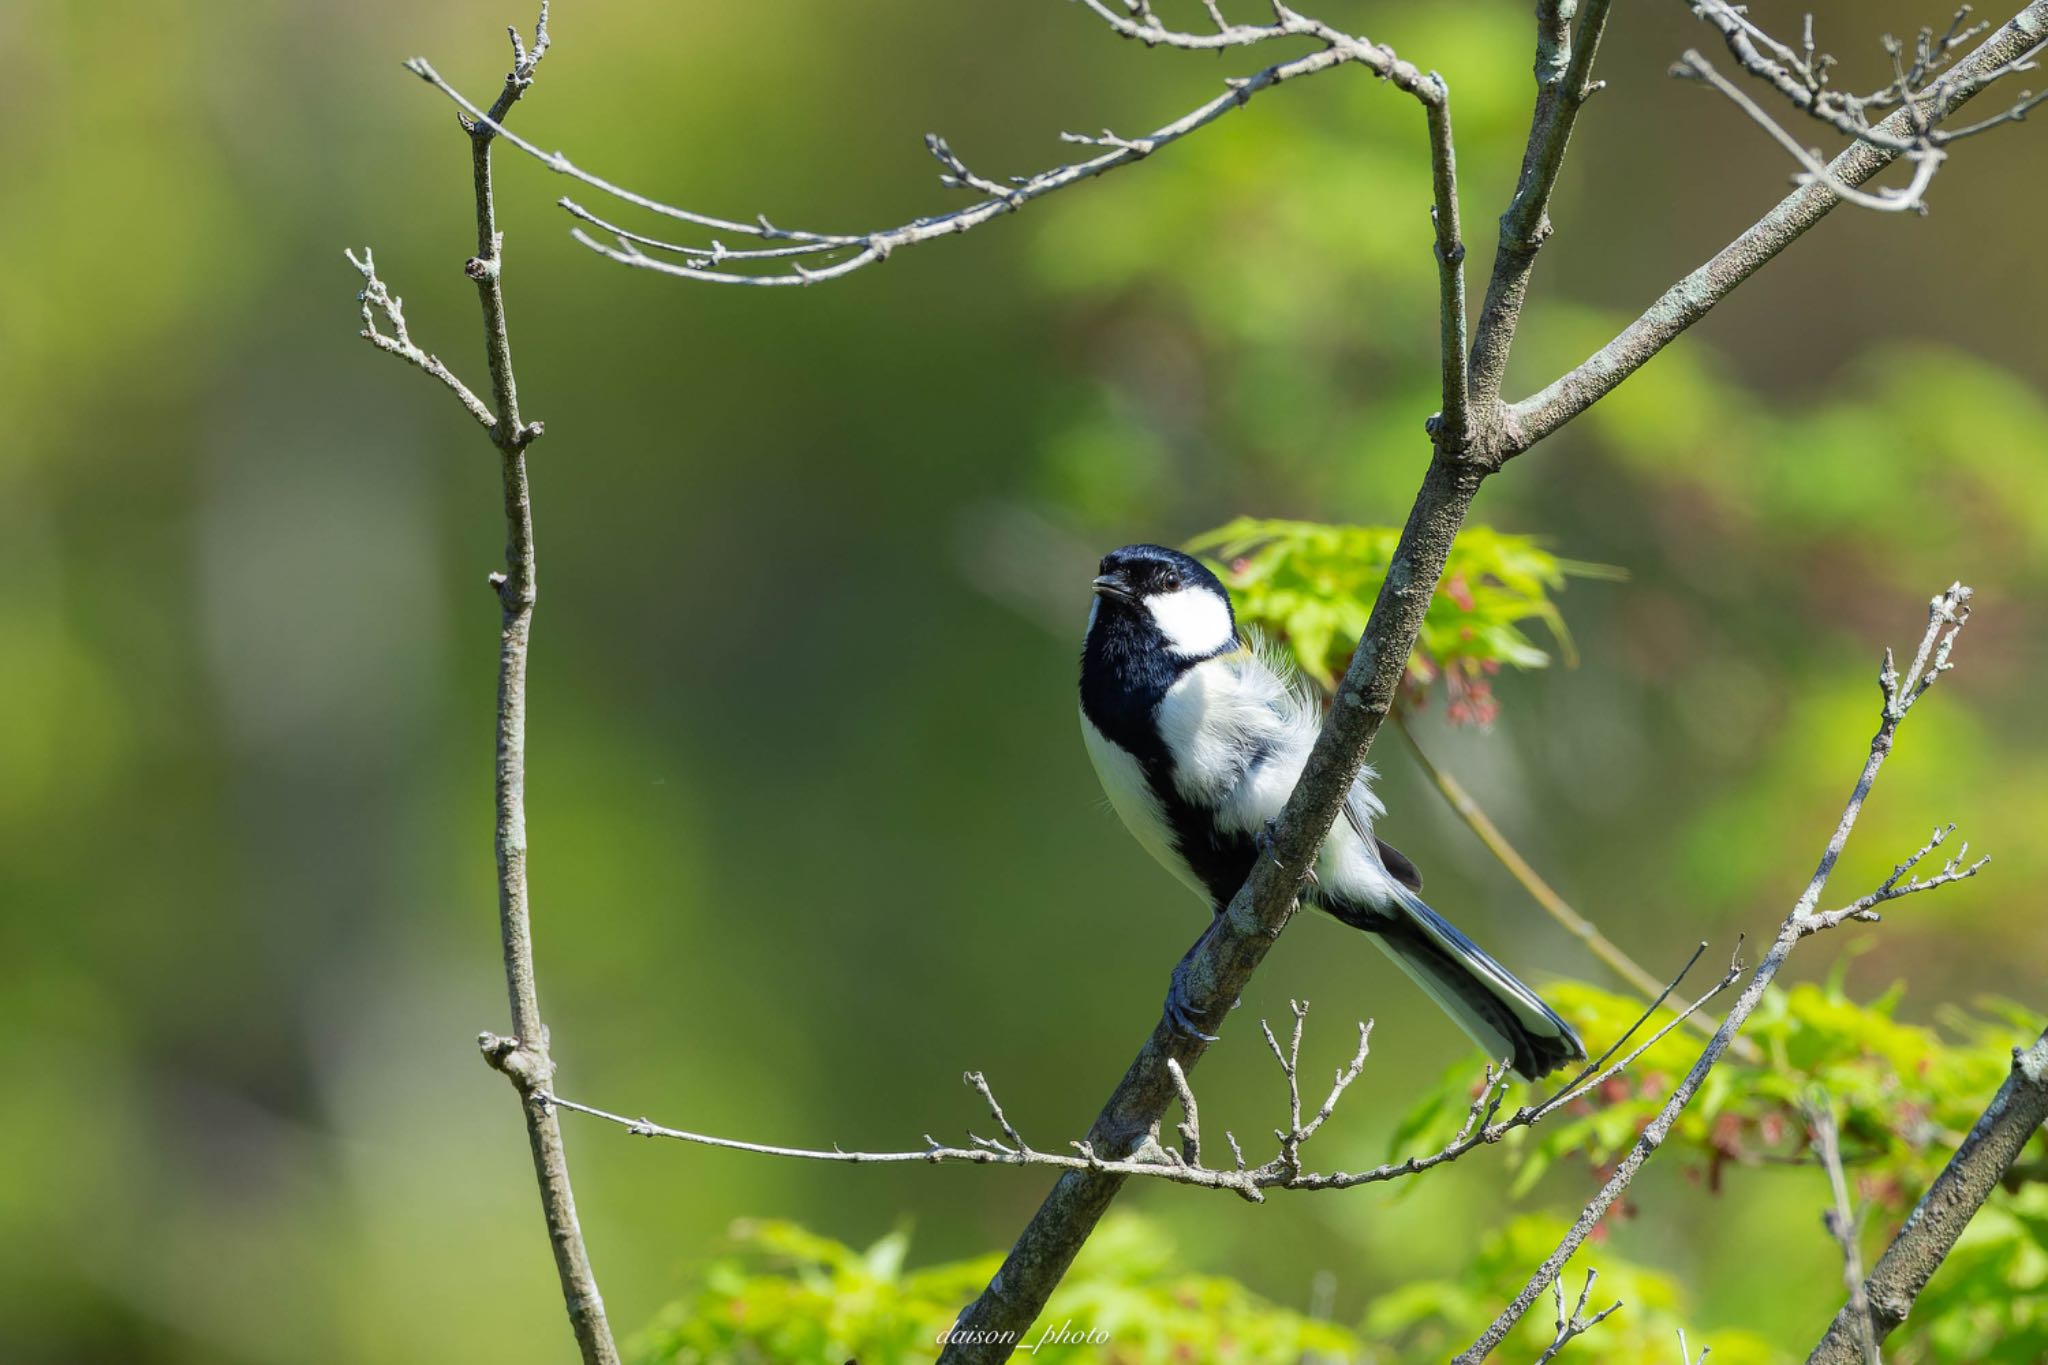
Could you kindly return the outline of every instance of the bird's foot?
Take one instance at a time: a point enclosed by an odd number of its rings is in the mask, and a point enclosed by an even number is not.
[[[1192,952],[1176,966],[1172,974],[1163,1012],[1165,1020],[1172,1029],[1184,1035],[1209,1043],[1217,1041],[1220,1035],[1205,1031],[1200,1018],[1189,999],[1190,994],[1186,974],[1192,956]]]

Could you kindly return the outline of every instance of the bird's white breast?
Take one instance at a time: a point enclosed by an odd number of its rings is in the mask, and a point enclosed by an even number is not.
[[[1281,812],[1300,777],[1321,726],[1315,704],[1295,691],[1286,678],[1247,648],[1189,668],[1162,699],[1156,714],[1160,735],[1174,763],[1174,786],[1191,803],[1210,810],[1219,830],[1253,835]],[[1382,806],[1370,791],[1371,769],[1362,770],[1349,795],[1347,817],[1339,819],[1320,852],[1317,872],[1323,885],[1375,905],[1388,903],[1392,895],[1390,879],[1366,841]]]

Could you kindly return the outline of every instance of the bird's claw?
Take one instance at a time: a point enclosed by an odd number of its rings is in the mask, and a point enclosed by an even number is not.
[[[1173,1030],[1209,1044],[1217,1041],[1220,1035],[1205,1031],[1201,1026],[1201,1021],[1189,1001],[1185,975],[1188,963],[1185,958],[1173,971],[1163,1010],[1165,1020]]]

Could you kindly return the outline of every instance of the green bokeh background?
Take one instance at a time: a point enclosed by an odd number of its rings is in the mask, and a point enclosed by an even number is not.
[[[489,842],[498,478],[491,453],[444,393],[361,343],[345,246],[371,243],[420,340],[480,385],[466,148],[444,103],[397,67],[416,51],[476,95],[502,77],[506,4],[13,3],[0,18],[0,411],[0,1075],[0,1351],[15,1361],[559,1361],[569,1348],[513,1101],[471,1042],[504,1021]],[[1398,522],[1427,456],[1433,296],[1420,113],[1398,93],[1344,71],[1275,93],[1144,165],[816,290],[711,290],[610,267],[568,240],[557,177],[506,155],[500,197],[521,393],[550,431],[533,456],[543,587],[533,656],[530,815],[541,985],[568,1094],[683,1126],[774,1142],[899,1148],[982,1121],[961,1070],[983,1069],[1034,1141],[1078,1136],[1142,1035],[1200,914],[1105,813],[1076,736],[1071,688],[1090,563],[1117,542],[1184,539],[1237,513]],[[2038,700],[2048,555],[2048,288],[2034,262],[2048,195],[2041,130],[2025,124],[1957,149],[1926,219],[1840,211],[1615,397],[1487,487],[1477,517],[1633,575],[1565,594],[1581,666],[1504,680],[1496,730],[1419,730],[1558,887],[1652,969],[1776,924],[1832,824],[1873,722],[1878,648],[1916,639],[1925,598],[1955,577],[1979,588],[1961,668],[1906,733],[1836,885],[1860,891],[1946,818],[1997,859],[1988,878],[1801,953],[1790,976],[1818,977],[1853,943],[1852,991],[1908,982],[1908,1018],[1989,991],[2040,1006],[2048,762]],[[880,225],[951,204],[918,140],[934,128],[988,175],[1058,160],[1061,128],[1142,132],[1258,62],[1142,49],[1060,2],[689,5],[565,0],[523,131],[624,182],[711,211],[831,228]],[[1523,393],[1581,355],[1781,194],[1789,167],[1735,111],[1663,71],[1710,35],[1669,2],[1618,6],[1509,387]],[[573,1119],[568,1130],[585,1226],[616,1323],[645,1322],[742,1215],[788,1217],[860,1245],[908,1219],[921,1260],[1005,1246],[1048,1184],[1036,1172],[820,1167],[646,1143]],[[1376,1190],[1251,1206],[1176,1188],[1131,1191],[1198,1267],[1300,1308],[1324,1270],[1346,1322],[1407,1276],[1455,1270],[1503,1213],[1504,1172],[1483,1154],[1398,1199]],[[1387,964],[1330,923],[1305,920],[1281,942],[1200,1078],[1208,1122],[1263,1133],[1278,1086],[1251,1023],[1311,997],[1314,1068],[1337,1064],[1352,1014],[1377,1016],[1376,1059],[1320,1145],[1330,1165],[1377,1161],[1398,1114],[1464,1045]],[[1748,1326],[1803,1352],[1840,1293],[1811,1171],[1740,1170],[1719,1197],[1654,1167],[1615,1238],[1693,1289],[1698,1323]],[[1331,2],[1323,12],[1443,71],[1453,86],[1473,264],[1483,272],[1530,104],[1525,4]],[[1534,977],[1600,971],[1536,910],[1387,744],[1378,749],[1392,837],[1429,871],[1433,901]],[[1836,0],[1817,8],[1852,70],[1883,80],[1874,34],[1946,16]],[[1590,1176],[1560,1169],[1534,1198],[1576,1204]]]

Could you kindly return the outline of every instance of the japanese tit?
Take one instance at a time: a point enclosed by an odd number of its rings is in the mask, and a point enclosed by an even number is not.
[[[1218,579],[1195,559],[1170,549],[1140,544],[1118,549],[1101,560],[1082,658],[1079,704],[1086,747],[1110,802],[1141,846],[1220,914],[1251,872],[1262,828],[1282,811],[1321,728],[1321,709],[1239,637],[1229,597]],[[1509,1058],[1516,1074],[1534,1080],[1587,1055],[1573,1029],[1528,988],[1420,899],[1421,875],[1407,858],[1372,834],[1372,821],[1383,813],[1367,767],[1354,782],[1344,813],[1323,845],[1304,900],[1369,936],[1493,1059]],[[1178,971],[1167,1010],[1179,1026],[1199,1033],[1183,1002]]]

